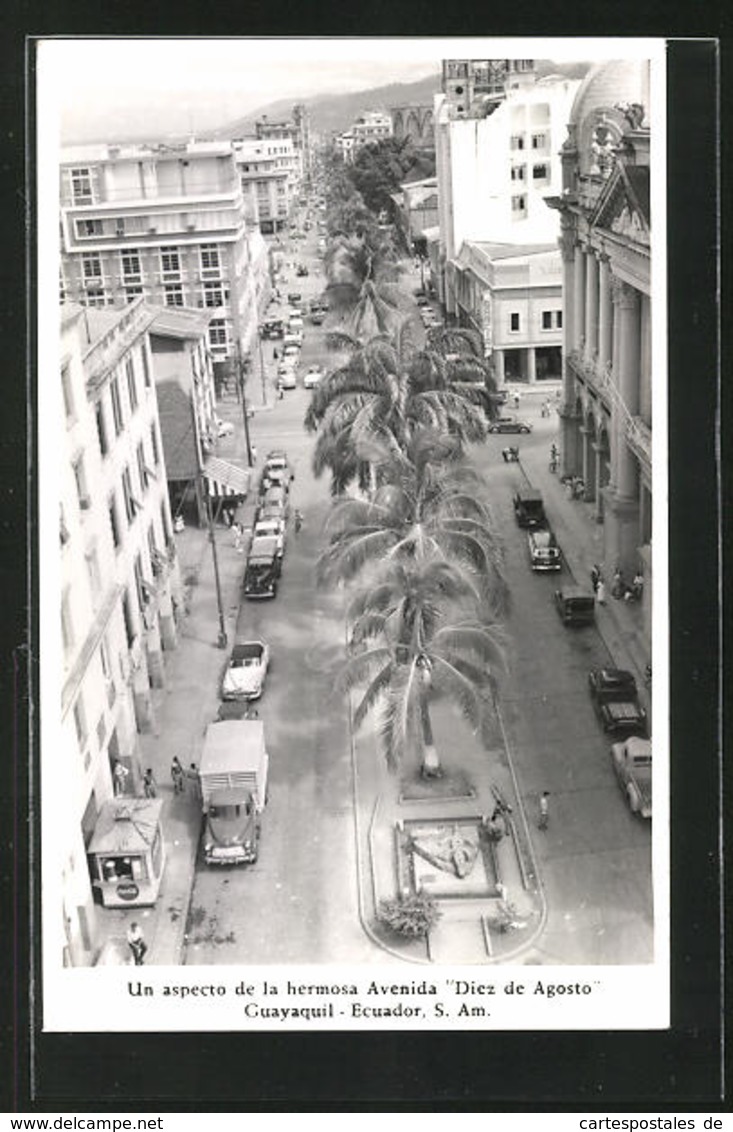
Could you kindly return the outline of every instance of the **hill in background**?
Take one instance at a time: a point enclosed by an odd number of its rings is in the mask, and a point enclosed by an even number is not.
[[[300,100],[309,108],[312,129],[319,134],[341,133],[351,126],[355,119],[368,110],[387,110],[391,107],[405,103],[432,103],[433,95],[441,91],[441,75],[437,70],[434,75],[409,83],[394,83],[361,91],[312,97]],[[206,135],[213,138],[229,138],[253,134],[256,120],[264,116],[273,121],[288,120],[292,113],[294,99],[282,99],[264,105],[247,115]],[[591,65],[586,62],[556,63],[550,60],[537,60],[538,79],[554,73],[572,79],[582,79]]]

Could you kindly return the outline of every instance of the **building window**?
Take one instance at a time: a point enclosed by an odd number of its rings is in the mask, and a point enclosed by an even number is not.
[[[132,358],[127,358],[125,364],[125,368],[131,413],[134,413],[138,407],[138,398],[136,380],[134,369],[134,364]]]
[[[123,598],[122,605],[126,636],[128,649],[131,649],[135,640],[135,623],[133,619],[131,605],[129,595],[129,590],[126,588]]]
[[[524,194],[511,197],[511,207],[513,213],[522,213],[526,211],[526,199]]]
[[[80,694],[74,706],[73,713],[79,747],[80,751],[83,751],[87,741],[88,731],[85,711],[82,698]]]
[[[170,543],[172,536],[170,523],[167,508],[165,502],[161,502],[160,510],[161,518],[161,524],[166,545]]]
[[[512,312],[510,315],[510,330],[517,333],[520,329],[520,314],[517,312]]]
[[[511,168],[511,180],[515,182],[518,181],[525,181],[525,166],[516,166]]]
[[[135,583],[138,601],[138,608],[142,614],[147,604],[147,597],[145,592],[142,565],[141,555],[137,554],[134,561],[134,573]]]
[[[104,235],[103,222],[99,219],[77,219],[75,223],[76,225],[76,234],[78,239],[84,239]]]
[[[144,385],[147,389],[151,387],[151,377],[147,351],[145,344],[143,343],[141,351],[142,364],[144,380]]]
[[[152,449],[154,464],[156,468],[159,466],[160,460],[157,432],[155,424],[151,422],[150,429],[151,447]]]
[[[164,279],[179,279],[181,270],[179,250],[177,247],[163,247],[161,250],[161,266],[162,274]]]
[[[219,251],[217,245],[213,244],[206,244],[201,246],[200,251],[201,271],[203,276],[210,277],[213,275],[219,275],[221,269],[220,266]]]
[[[82,273],[85,286],[96,284],[102,283],[102,272],[101,259],[99,255],[95,253],[86,253],[82,255]]]
[[[141,267],[141,263],[138,249],[127,249],[121,252],[121,264],[124,284],[140,283],[142,278]]]
[[[92,595],[96,602],[100,595],[102,589],[101,576],[97,551],[95,547],[91,547],[85,555],[88,576]]]
[[[553,325],[552,312],[550,311],[542,311],[542,330],[551,330]]]
[[[91,171],[89,168],[77,168],[71,170],[71,183],[73,202],[76,204],[93,202]]]
[[[65,365],[61,370],[62,393],[66,418],[68,423],[72,423],[75,419],[75,409],[71,381],[70,368]]]
[[[114,497],[111,497],[108,503],[108,511],[114,547],[117,549],[121,546],[122,540],[116,504]]]
[[[137,511],[141,509],[141,505],[137,499],[133,496],[131,478],[129,468],[125,468],[122,475],[122,488],[126,514],[129,526],[133,522]]]
[[[204,283],[204,303],[206,307],[217,307],[222,305],[224,301],[224,293],[221,283]]]
[[[123,430],[124,425],[124,421],[118,378],[114,377],[110,384],[110,391],[113,414],[114,425],[116,436],[119,436]]]
[[[537,133],[532,135],[531,140],[531,146],[533,150],[544,149],[546,146],[546,133]]]
[[[138,472],[142,495],[144,496],[147,490],[148,484],[148,474],[145,461],[145,457],[143,443],[141,442],[137,445],[136,454]]]
[[[125,288],[125,298],[127,303],[131,303],[139,296],[143,295],[144,291],[143,287],[140,285],[134,285]]]
[[[170,307],[183,307],[184,303],[183,298],[183,289],[181,284],[169,284],[164,286],[164,290],[165,304]]]
[[[156,560],[159,555],[156,541],[154,524],[151,522],[147,532],[147,540],[151,562],[153,565],[153,571],[155,574],[155,566]]]
[[[510,142],[510,150],[523,150],[525,147],[525,139],[523,134],[512,135]]]
[[[563,323],[563,314],[562,310],[555,311],[556,317],[556,325],[558,329],[562,329]]]
[[[62,638],[64,653],[68,654],[73,647],[74,641],[73,623],[71,615],[69,592],[68,590],[62,595],[61,612],[61,618]]]
[[[103,308],[108,305],[106,293],[102,288],[88,288],[86,292],[86,301],[85,305],[96,308]]]
[[[540,182],[545,183],[549,181],[549,166],[546,164],[538,164],[533,166],[532,174],[533,178],[533,182]]]
[[[218,350],[225,349],[227,345],[227,336],[226,323],[224,319],[215,319],[210,323],[208,332],[210,345],[213,350]]]
[[[83,455],[79,455],[75,460],[72,465],[76,486],[78,502],[81,509],[86,510],[90,509],[91,501],[88,492]]]

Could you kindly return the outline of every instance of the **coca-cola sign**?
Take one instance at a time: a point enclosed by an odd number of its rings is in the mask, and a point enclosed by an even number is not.
[[[139,887],[133,881],[127,880],[119,882],[116,888],[116,893],[122,900],[131,901],[135,899],[139,896]]]

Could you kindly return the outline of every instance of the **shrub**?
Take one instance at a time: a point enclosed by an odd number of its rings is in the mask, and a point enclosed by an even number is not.
[[[436,924],[442,914],[432,897],[422,891],[393,899],[380,901],[379,918],[396,933],[412,939],[425,937]]]

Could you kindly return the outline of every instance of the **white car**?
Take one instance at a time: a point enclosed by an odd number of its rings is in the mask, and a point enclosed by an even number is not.
[[[277,554],[281,559],[284,555],[286,535],[286,523],[284,519],[280,518],[266,518],[258,521],[255,525],[253,533],[253,538],[268,537],[275,537],[277,540]]]
[[[303,379],[303,385],[305,389],[314,389],[325,376],[325,372],[320,366],[310,366]]]
[[[223,700],[234,700],[239,699],[250,700],[257,699],[261,696],[269,662],[269,648],[262,640],[235,643],[223,677],[221,695]]]
[[[283,390],[288,389],[288,390],[295,389],[297,384],[294,366],[281,365],[278,370],[278,383]]]

